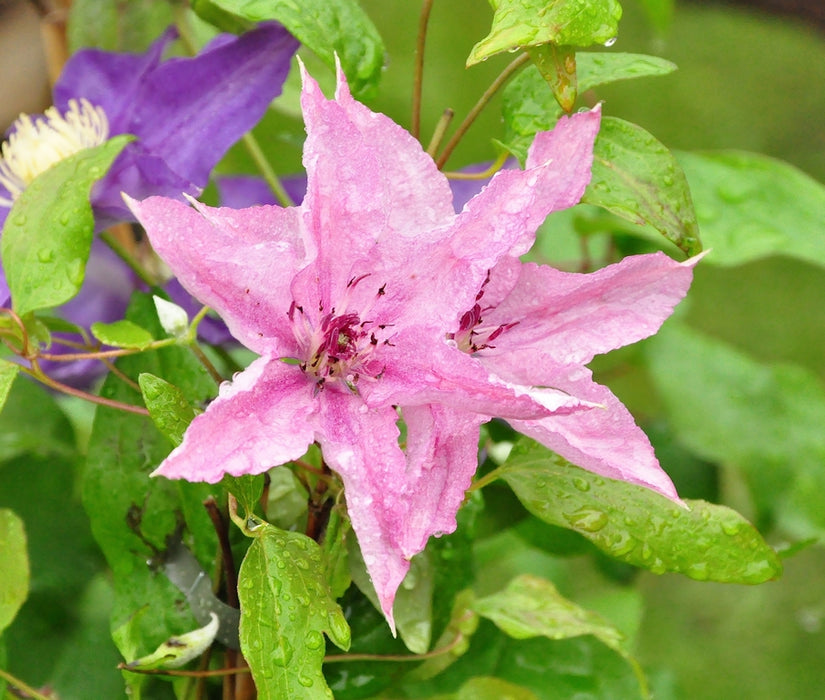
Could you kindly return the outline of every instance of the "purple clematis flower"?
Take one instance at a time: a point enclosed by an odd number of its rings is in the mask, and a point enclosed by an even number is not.
[[[22,116],[13,126],[0,158],[0,229],[14,200],[36,176],[58,161],[88,147],[99,145],[114,135],[128,133],[138,138],[126,147],[105,176],[95,185],[91,197],[98,229],[133,218],[120,197],[122,191],[138,198],[158,194],[180,198],[182,193],[199,194],[208,181],[212,169],[233,143],[258,122],[269,104],[280,92],[298,43],[280,24],[269,22],[241,36],[219,35],[196,57],[162,60],[162,55],[177,33],[171,28],[143,54],[114,53],[90,48],[79,51],[69,59],[54,89],[54,106],[41,116]],[[9,300],[4,281],[0,286],[0,303]]]
[[[394,595],[414,556],[432,534],[453,531],[456,514],[477,463],[478,423],[493,416],[525,421],[588,409],[591,405],[556,389],[512,384],[493,376],[481,361],[462,351],[447,334],[473,305],[490,269],[504,256],[528,250],[535,230],[551,210],[575,205],[589,180],[593,142],[601,119],[598,110],[562,119],[554,130],[537,136],[524,171],[503,171],[456,216],[448,181],[410,134],[384,116],[373,113],[352,98],[341,73],[335,99],[327,100],[311,77],[304,75],[302,105],[308,136],[304,149],[308,193],[298,207],[261,206],[238,211],[195,204],[194,209],[163,197],[129,202],[156,250],[190,293],[220,313],[236,339],[262,356],[220,390],[219,396],[189,427],[183,441],[154,472],[168,477],[214,482],[226,475],[254,474],[302,456],[311,442],[319,442],[325,461],[343,480],[349,514],[384,613],[391,625]],[[406,451],[399,444],[399,416],[407,425]]]
[[[198,195],[207,182],[212,169],[232,144],[259,121],[272,99],[279,95],[298,42],[280,24],[270,22],[240,36],[219,35],[196,57],[162,59],[162,54],[177,34],[171,27],[143,54],[114,53],[95,49],[80,50],[70,58],[54,88],[54,107],[42,117],[22,117],[13,127],[9,143],[4,146],[4,167],[0,172],[0,197],[7,207],[32,178],[55,162],[82,148],[98,144],[115,135],[129,133],[138,139],[127,147],[94,189],[92,199],[100,226],[132,219],[119,194],[123,191],[137,198],[157,194],[180,197],[182,192]],[[8,212],[0,208],[0,224]]]

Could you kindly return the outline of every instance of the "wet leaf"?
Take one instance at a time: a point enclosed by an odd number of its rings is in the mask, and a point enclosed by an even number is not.
[[[340,648],[346,650],[350,644],[350,631],[341,609],[332,597],[326,578],[321,549],[313,540],[299,533],[283,531],[264,523],[253,531],[254,539],[240,568],[238,586],[241,609],[240,637],[242,650],[251,668],[260,700],[333,698],[322,673],[325,649],[324,632]]]
[[[616,0],[489,0],[495,12],[490,34],[474,46],[467,60],[467,66],[473,65],[497,53],[550,43],[581,47],[612,42],[618,31],[618,23],[622,13],[621,7]]]
[[[92,324],[91,329],[92,335],[102,343],[113,347],[133,349],[145,349],[155,340],[150,332],[129,320],[121,320],[110,323],[97,322]]]
[[[719,265],[736,265],[773,255],[790,256],[825,267],[825,248],[822,231],[825,208],[825,186],[791,165],[762,155],[730,151],[718,153],[681,153],[677,156],[690,184],[705,247],[713,249],[706,262]]]
[[[563,111],[547,86],[546,80],[536,68],[529,67],[510,80],[503,91],[502,114],[505,124],[504,146],[523,163],[529,146],[537,132],[551,129]],[[628,79],[669,74],[676,69],[675,64],[657,57],[631,53],[599,53],[578,51],[575,55],[576,61],[576,73],[579,93],[610,83]]]
[[[545,522],[577,531],[611,557],[657,573],[678,572],[698,580],[752,584],[761,583],[779,576],[782,566],[776,553],[762,538],[755,528],[736,512],[726,507],[701,501],[686,501],[686,509],[645,487],[599,476],[574,466],[535,442],[524,439],[519,442],[499,472],[528,511]]]
[[[34,179],[16,200],[8,216],[0,243],[2,261],[15,311],[21,316],[33,311],[57,306],[73,298],[82,284],[94,232],[94,216],[88,199],[92,185],[103,176],[122,149],[133,138],[123,134],[97,147],[85,149],[51,167]]]
[[[196,414],[194,409],[184,396],[180,389],[159,377],[149,373],[140,373],[138,381],[147,408],[153,421],[160,431],[170,439],[175,446],[181,444],[186,429]]]
[[[591,180],[581,202],[598,205],[633,223],[651,225],[688,255],[694,255],[702,251],[696,216],[686,178],[674,155],[660,142],[639,126],[616,118],[604,117],[594,147],[594,157]]]
[[[208,20],[217,16],[210,8],[224,11],[231,16],[252,22],[275,20],[280,22],[305,46],[310,49],[334,69],[336,54],[340,61],[353,94],[362,96],[373,91],[379,81],[384,59],[384,49],[382,40],[370,18],[365,14],[356,0],[305,0],[299,3],[288,0],[199,0],[193,4],[195,11]]]
[[[0,512],[0,570],[2,574],[0,578],[0,635],[11,623],[28,596],[30,576],[26,534],[22,520],[10,509],[2,508]]]
[[[20,369],[20,365],[6,360],[0,359],[0,412],[5,404],[14,381]]]

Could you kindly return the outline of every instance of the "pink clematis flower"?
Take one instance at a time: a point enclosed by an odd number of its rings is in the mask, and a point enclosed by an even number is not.
[[[598,110],[562,119],[553,131],[538,135],[524,171],[503,171],[457,215],[454,211],[449,183],[407,131],[352,99],[341,72],[334,100],[326,99],[313,79],[304,74],[302,105],[308,135],[304,149],[308,193],[298,207],[263,206],[240,210],[186,205],[160,196],[128,203],[157,251],[189,292],[222,315],[234,337],[261,356],[220,390],[218,398],[189,427],[183,441],[154,472],[165,477],[214,482],[226,475],[255,474],[300,457],[317,440],[326,462],[343,480],[349,515],[385,616],[392,627],[393,599],[413,557],[433,534],[454,530],[456,514],[477,465],[478,425],[494,415],[521,422],[588,409],[593,405],[558,389],[514,384],[494,376],[482,361],[462,351],[446,331],[459,327],[465,311],[473,306],[490,270],[505,256],[524,252],[531,246],[534,232],[549,212],[576,204],[589,180],[593,143],[600,121]],[[408,428],[405,450],[399,444],[399,413]]]
[[[573,463],[603,476],[644,485],[678,502],[677,493],[668,475],[662,469],[644,432],[638,428],[631,414],[607,387],[595,383],[587,366],[594,356],[627,345],[654,334],[685,295],[692,281],[692,268],[702,255],[680,263],[661,253],[628,257],[616,264],[588,274],[562,272],[551,267],[521,262],[514,257],[503,258],[491,271],[474,304],[465,313],[452,337],[459,348],[479,359],[500,379],[529,386],[551,386],[596,404],[594,408],[565,415],[551,415],[538,419],[508,421],[516,430],[535,439]]]

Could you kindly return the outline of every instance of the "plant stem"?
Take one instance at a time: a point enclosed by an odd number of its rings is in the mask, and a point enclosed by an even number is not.
[[[491,177],[502,168],[503,165],[510,156],[508,152],[502,152],[496,160],[485,171],[477,173],[468,173],[453,171],[443,173],[448,179],[463,180],[483,180]]]
[[[530,60],[528,54],[523,53],[506,67],[487,89],[459,127],[436,161],[439,169],[443,168],[453,151],[477,117],[490,101],[494,94],[524,65]]]
[[[434,0],[424,0],[420,14],[415,56],[415,67],[413,84],[411,130],[411,134],[418,140],[420,134],[421,108],[423,79],[424,54],[429,16]]]
[[[142,282],[151,287],[157,285],[157,280],[140,265],[121,242],[115,237],[111,231],[107,230],[100,233],[101,238],[109,247],[132,271]]]
[[[454,116],[454,111],[448,108],[443,113],[437,124],[432,137],[426,151],[431,157],[435,158],[435,154],[442,142],[447,129]]]
[[[57,381],[45,374],[40,368],[36,360],[32,360],[32,369],[23,368],[23,371],[32,376],[44,384],[56,390],[71,396],[113,409],[129,412],[145,416],[149,416],[148,410],[143,407],[124,403],[85,392]]]
[[[0,668],[0,677],[13,687],[20,691],[33,700],[53,700],[50,698],[40,693],[22,681],[16,678],[4,670]]]
[[[243,143],[259,170],[280,204],[285,207],[294,206],[295,204],[283,186],[280,180],[266,158],[257,140],[251,132],[247,132],[242,138]]]
[[[501,467],[497,467],[488,473],[483,477],[473,482],[467,490],[468,493],[482,488],[486,486],[499,478],[500,476]]]

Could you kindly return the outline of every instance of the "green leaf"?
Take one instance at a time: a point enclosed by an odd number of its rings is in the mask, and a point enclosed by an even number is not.
[[[779,516],[791,530],[803,537],[825,534],[825,471],[821,468],[825,461],[825,387],[814,373],[797,366],[763,364],[723,343],[685,326],[670,322],[645,345],[652,379],[679,440],[697,454],[705,458],[741,469],[746,478],[755,502],[762,515]],[[691,370],[689,381],[673,371],[673,357]]]
[[[333,598],[337,600],[344,594],[351,584],[351,576],[349,571],[348,556],[346,542],[348,537],[352,537],[351,530],[351,525],[348,519],[340,514],[337,509],[332,508],[321,545],[323,551],[326,570],[325,577],[329,584]]]
[[[218,615],[211,613],[209,623],[202,627],[189,632],[171,637],[165,641],[152,653],[128,663],[126,669],[147,670],[161,668],[179,668],[201,655],[210,647],[214,640],[219,627]]]
[[[598,205],[627,220],[637,224],[649,224],[690,256],[702,251],[696,216],[686,178],[674,156],[664,145],[639,126],[616,118],[604,117],[595,143],[592,177],[581,202]]]
[[[72,53],[84,47],[95,47],[111,51],[143,52],[175,20],[172,3],[149,0],[129,0],[129,2],[111,2],[111,0],[75,0],[71,3],[68,25],[68,33],[69,45]]]
[[[75,457],[74,436],[71,425],[55,400],[55,396],[40,385],[31,381],[14,381],[7,392],[4,408],[0,415],[0,461],[10,460],[22,454],[50,456],[58,455]],[[38,420],[31,420],[34,415]]]
[[[504,591],[476,600],[471,607],[481,616],[491,620],[508,635],[517,639],[525,639],[537,636],[544,636],[550,639],[560,639],[588,634],[592,634],[608,646],[624,653],[624,635],[596,614],[584,609],[561,595],[550,581],[531,575],[522,575],[512,580]]]
[[[456,693],[446,696],[436,696],[429,700],[538,700],[536,695],[528,689],[495,677],[483,676],[469,679]]]
[[[773,255],[792,256],[821,266],[825,265],[825,246],[822,242],[822,225],[825,208],[825,186],[791,165],[762,155],[731,151],[716,153],[679,153],[678,158],[689,181],[705,246],[713,251],[707,258],[707,263],[732,266]]]
[[[245,515],[249,516],[254,514],[259,501],[263,492],[265,478],[263,474],[234,477],[228,474],[223,477],[221,482],[223,487],[233,495],[244,509]]]
[[[621,7],[616,0],[490,0],[495,13],[490,34],[474,46],[467,60],[468,67],[498,53],[550,43],[581,47],[611,42],[616,36],[622,12]]]
[[[503,90],[502,113],[505,124],[504,146],[523,163],[529,146],[538,131],[550,130],[563,111],[547,87],[547,82],[537,69],[527,68],[512,79]],[[642,54],[577,52],[575,58],[579,93],[613,82],[640,77],[665,75],[677,69],[675,64],[660,58]]]
[[[160,431],[170,439],[174,446],[178,446],[182,442],[184,433],[196,414],[195,410],[185,397],[179,388],[161,378],[147,372],[139,374],[138,382],[147,408],[153,421]]]
[[[553,44],[548,44],[526,50],[531,59],[551,89],[556,100],[564,112],[571,112],[575,103],[578,92],[578,85],[576,67],[576,53],[572,47]]]
[[[14,203],[7,219],[0,244],[3,265],[15,311],[21,316],[33,311],[60,305],[74,297],[82,284],[94,232],[94,217],[88,197],[93,184],[103,176],[119,153],[133,137],[122,134],[97,147],[85,149],[56,164],[35,178]]]
[[[638,663],[628,652],[624,634],[593,612],[585,609],[560,595],[554,585],[548,580],[529,575],[522,575],[512,580],[505,590],[475,601],[472,607],[481,616],[491,620],[505,633],[516,639],[525,639],[541,636],[551,639],[563,639],[585,635],[592,635],[624,657],[630,664],[639,679],[642,695],[649,695],[646,681]]]
[[[537,443],[522,439],[497,474],[508,483],[527,510],[545,522],[577,531],[610,556],[657,573],[678,572],[699,580],[756,584],[777,577],[783,568],[776,554],[744,518],[729,508],[700,501],[686,501],[686,509],[657,493],[640,485],[604,478],[574,466]]]
[[[9,626],[28,596],[30,576],[26,534],[22,520],[11,510],[2,507],[0,511],[0,569],[3,573],[0,577],[0,635]]]
[[[332,597],[326,579],[320,547],[314,541],[299,533],[282,531],[264,523],[253,533],[255,537],[240,568],[238,586],[241,609],[240,637],[242,651],[249,664],[261,700],[332,698],[332,694],[327,685],[322,672],[325,645],[323,635],[324,631],[336,645],[345,650],[350,646],[350,631],[341,609]]]
[[[112,613],[112,629],[117,629],[134,619],[128,658],[148,653],[169,637],[192,629],[196,624],[192,614],[181,602],[181,593],[167,578],[147,565],[166,549],[168,538],[186,525],[186,537],[192,540],[191,548],[209,573],[213,566],[217,542],[213,526],[201,503],[210,494],[220,499],[222,492],[218,485],[198,484],[150,477],[151,473],[169,453],[171,444],[148,417],[100,406],[95,416],[82,483],[83,502],[95,537],[111,568],[115,597]],[[118,368],[133,380],[146,371],[156,376],[173,376],[187,403],[201,403],[214,394],[214,383],[187,348],[167,347],[154,352],[120,358]],[[161,334],[152,296],[136,293],[127,314],[128,319],[155,334]],[[140,395],[116,376],[109,375],[101,390],[103,396],[127,403],[138,403]],[[151,607],[135,618],[148,602]]]
[[[150,332],[129,320],[120,320],[110,323],[95,322],[91,326],[91,331],[94,337],[104,344],[118,348],[139,349],[146,349],[155,339]]]
[[[371,92],[377,87],[384,61],[384,48],[380,35],[369,17],[365,14],[356,0],[304,0],[298,3],[291,0],[202,0],[194,4],[194,10],[209,20],[208,10],[209,6],[225,11],[236,17],[253,22],[269,20],[278,20],[305,46],[310,49],[334,69],[337,54],[353,94],[362,97]]]
[[[5,404],[15,379],[20,369],[20,365],[0,358],[0,412]]]

